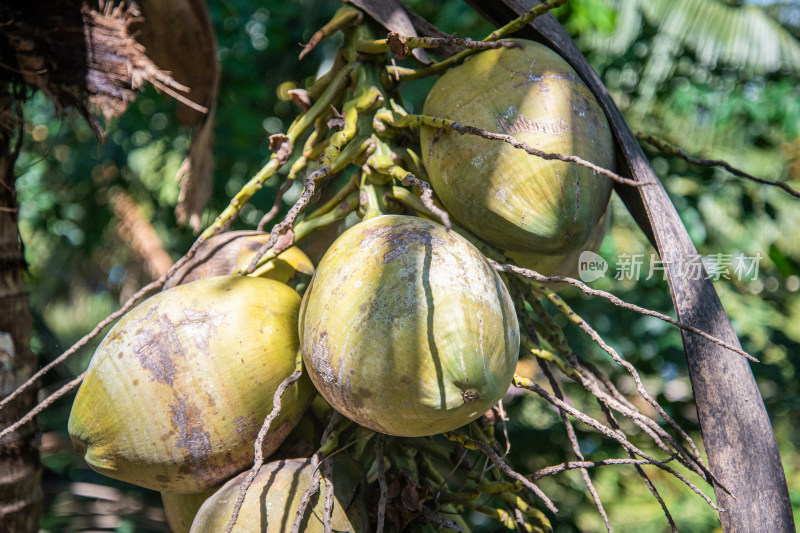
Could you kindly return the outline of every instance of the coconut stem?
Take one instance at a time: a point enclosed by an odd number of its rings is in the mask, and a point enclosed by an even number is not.
[[[433,75],[441,74],[448,69],[463,62],[466,58],[481,50],[478,48],[468,48],[448,58],[423,68],[415,69],[402,68],[394,66],[387,67],[388,75],[400,82],[414,80]],[[539,16],[566,3],[567,0],[546,0],[545,2],[535,7],[525,14],[488,35],[483,41],[495,41],[511,34],[522,28]]]
[[[478,50],[520,47],[518,43],[507,41],[475,41],[469,38],[449,37],[426,37],[404,36],[396,32],[390,32],[386,39],[370,40],[358,40],[355,45],[358,52],[370,54],[379,54],[391,52],[396,58],[401,60],[406,58],[412,49],[419,48],[430,49],[444,46]]]
[[[299,56],[301,60],[317,46],[320,42],[329,37],[335,32],[348,26],[357,24],[363,19],[363,15],[361,11],[349,5],[345,5],[336,12],[331,20],[313,34],[308,44],[305,45]]]
[[[285,162],[285,157],[278,157],[277,153],[273,153],[269,161],[232,199],[229,205],[201,235],[201,239],[207,239],[233,220],[238,214],[241,209],[264,184]],[[340,90],[349,83],[351,74],[354,67],[350,66],[342,69],[321,96],[308,111],[299,117],[295,121],[289,128],[286,135],[286,142],[292,147],[320,115],[328,111],[329,107],[334,101]]]

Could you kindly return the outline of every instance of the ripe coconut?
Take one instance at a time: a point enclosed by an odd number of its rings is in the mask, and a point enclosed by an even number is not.
[[[314,470],[309,459],[286,459],[272,462],[262,466],[248,490],[232,532],[246,532],[281,533],[291,531],[302,495],[309,486]],[[354,499],[358,492],[360,475],[355,464],[341,457],[336,459],[333,468],[334,502],[331,523],[334,531],[345,532],[367,531],[368,523],[363,508]],[[192,524],[191,533],[223,532],[231,516],[243,482],[248,473],[242,473],[227,483],[201,506]],[[321,481],[320,489],[309,501],[300,530],[307,533],[321,533],[325,531],[323,522],[326,486]]]
[[[301,347],[306,368],[321,395],[336,409],[359,424],[387,434],[405,436],[432,435],[460,427],[481,415],[505,394],[512,379],[519,348],[518,322],[506,286],[479,251],[462,237],[433,222],[414,217],[387,215],[364,221],[340,235],[322,259],[302,303],[300,325]]]
[[[170,276],[165,283],[164,290],[199,279],[218,276],[229,275],[240,269],[247,267],[256,253],[269,239],[269,233],[257,231],[234,231],[214,235],[209,239],[200,244],[193,258]],[[275,280],[291,286],[298,282],[307,281],[314,272],[313,264],[303,251],[293,246],[281,253],[276,258],[255,271],[252,275]]]
[[[249,277],[227,276],[200,280],[156,294],[126,314],[107,334],[93,356],[86,375],[73,404],[68,427],[73,443],[93,469],[105,475],[159,491],[191,493],[202,491],[228,479],[253,461],[253,443],[263,421],[272,409],[272,397],[280,383],[294,371],[298,346],[296,326],[300,299],[296,292],[277,281]],[[264,446],[265,455],[271,454],[294,427],[313,396],[313,388],[305,375],[284,393],[281,413],[274,423]]]
[[[577,164],[538,158],[503,142],[424,126],[421,133],[422,157],[435,193],[454,218],[465,227],[493,245],[524,258],[522,266],[546,265],[542,274],[556,274],[552,269],[569,253],[584,250],[607,206],[612,184],[609,178]],[[530,41],[514,39],[519,48],[505,48],[483,51],[442,76],[431,89],[422,113],[512,136],[516,139],[545,152],[575,155],[605,168],[614,168],[614,148],[612,135],[604,114],[589,89],[569,65],[556,53],[543,45]]]
[[[199,493],[179,493],[161,492],[162,503],[167,521],[172,533],[189,533],[193,521],[199,509],[206,500],[218,490],[218,486]]]

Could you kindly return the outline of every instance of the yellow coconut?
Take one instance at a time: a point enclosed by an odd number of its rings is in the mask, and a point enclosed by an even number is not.
[[[313,469],[309,459],[286,459],[272,462],[262,466],[248,491],[232,532],[287,533],[291,531],[302,495],[311,483]],[[334,500],[331,524],[336,532],[359,532],[367,530],[368,524],[362,508],[354,499],[359,491],[359,474],[353,462],[337,460],[334,465]],[[235,503],[240,493],[240,488],[248,473],[243,473],[227,483],[202,505],[195,518],[191,529],[191,533],[220,532],[224,530],[232,514]],[[309,501],[300,529],[306,533],[321,533],[325,531],[323,520],[326,486],[322,481],[319,491]]]
[[[532,260],[526,266],[556,266],[566,254],[584,249],[607,206],[612,184],[608,177],[576,164],[538,158],[503,142],[424,127],[421,134],[423,160],[436,194],[456,220],[486,241],[510,253],[517,253]],[[614,169],[614,146],[611,132],[604,114],[589,89],[569,65],[555,52],[540,44],[523,40],[514,40],[520,47],[483,51],[442,76],[433,87],[424,106],[423,114],[448,119],[494,132],[508,134],[534,148],[547,152],[578,156],[601,167]],[[555,274],[545,268],[543,274]],[[556,256],[542,259],[537,256]]]
[[[225,276],[195,281],[157,294],[127,313],[108,333],[95,352],[71,410],[68,429],[75,446],[93,469],[105,475],[155,490],[171,492],[198,492],[221,483],[253,461],[253,443],[263,421],[272,409],[273,394],[284,379],[294,371],[298,344],[296,325],[300,298],[295,291],[276,281],[251,277]],[[263,451],[268,455],[278,447],[302,415],[313,395],[313,388],[305,376],[284,393],[281,414],[273,425]]]
[[[546,276],[564,276],[578,279],[581,254],[585,251],[596,252],[600,247],[608,230],[610,217],[608,210],[602,217],[590,235],[590,237],[583,247],[563,256],[557,255],[547,255],[524,252],[508,252],[508,256],[517,264],[536,271]],[[553,289],[559,289],[565,287],[566,283],[556,283],[549,286]]]
[[[257,231],[235,231],[215,235],[200,245],[196,251],[194,257],[168,279],[164,286],[165,290],[177,285],[205,278],[231,274],[240,269],[248,267],[255,254],[269,240],[269,233]],[[275,258],[255,271],[252,275],[274,280],[290,285],[308,279],[314,272],[313,263],[303,251],[296,247],[290,247]]]
[[[460,427],[481,415],[505,394],[512,378],[519,348],[518,322],[506,286],[479,251],[461,236],[433,222],[414,217],[385,215],[358,224],[339,237],[322,259],[303,300],[300,323],[301,346],[305,365],[320,394],[335,408],[359,424],[387,434],[406,436],[430,435]]]
[[[217,487],[198,493],[191,493],[187,494],[181,493],[161,492],[162,502],[168,525],[173,533],[189,533],[194,518],[202,504],[219,489]]]

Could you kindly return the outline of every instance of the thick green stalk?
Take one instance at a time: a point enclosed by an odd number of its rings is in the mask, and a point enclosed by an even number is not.
[[[216,233],[236,216],[240,210],[264,184],[282,165],[276,154],[273,154],[268,162],[231,200],[229,205],[201,235],[199,240],[204,241]],[[296,119],[294,123],[289,127],[286,136],[290,146],[294,146],[296,142],[314,122],[319,116],[328,111],[329,107],[334,101],[338,93],[349,81],[352,71],[352,67],[341,69],[335,79],[328,87],[320,98],[306,113]]]
[[[467,58],[480,50],[479,48],[468,48],[446,59],[423,68],[412,69],[397,67],[393,65],[386,67],[389,77],[400,82],[414,80],[433,75],[441,74],[448,69],[463,62]],[[483,41],[495,41],[512,34],[524,27],[539,16],[566,3],[568,0],[548,0],[535,7],[525,14],[489,34]]]

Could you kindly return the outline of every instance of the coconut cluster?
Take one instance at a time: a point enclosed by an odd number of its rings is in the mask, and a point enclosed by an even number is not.
[[[219,276],[243,267],[268,237],[255,232],[217,237],[201,249],[203,260],[178,271],[162,292],[139,304],[112,328],[98,347],[74,403],[69,423],[71,439],[93,469],[108,476],[162,492],[171,527],[176,531],[219,531],[226,525],[245,474],[234,477],[253,463],[256,436],[282,383],[302,364],[302,377],[280,394],[281,406],[261,450],[265,458],[274,453],[303,418],[317,393],[336,410],[363,428],[394,436],[417,437],[449,432],[475,420],[503,398],[511,384],[520,348],[519,325],[506,285],[481,252],[457,231],[421,217],[389,214],[367,218],[342,233],[329,247],[315,269],[299,249],[291,248],[253,276]],[[458,223],[524,265],[549,274],[565,274],[580,250],[600,245],[610,188],[608,179],[567,163],[536,160],[507,145],[423,127],[421,139],[423,160],[436,195]],[[555,53],[528,41],[523,46],[485,51],[439,78],[425,105],[425,114],[510,134],[544,151],[575,153],[608,168],[614,163],[610,134],[601,111],[581,80]],[[299,504],[296,500],[315,472],[308,459],[279,458],[261,467],[245,500],[237,531],[262,530],[260,524],[291,526]],[[363,530],[368,519],[356,501],[363,474],[350,465],[336,468],[350,480],[338,483],[332,519],[335,531]],[[324,531],[318,518],[325,494],[311,503],[303,531]]]

